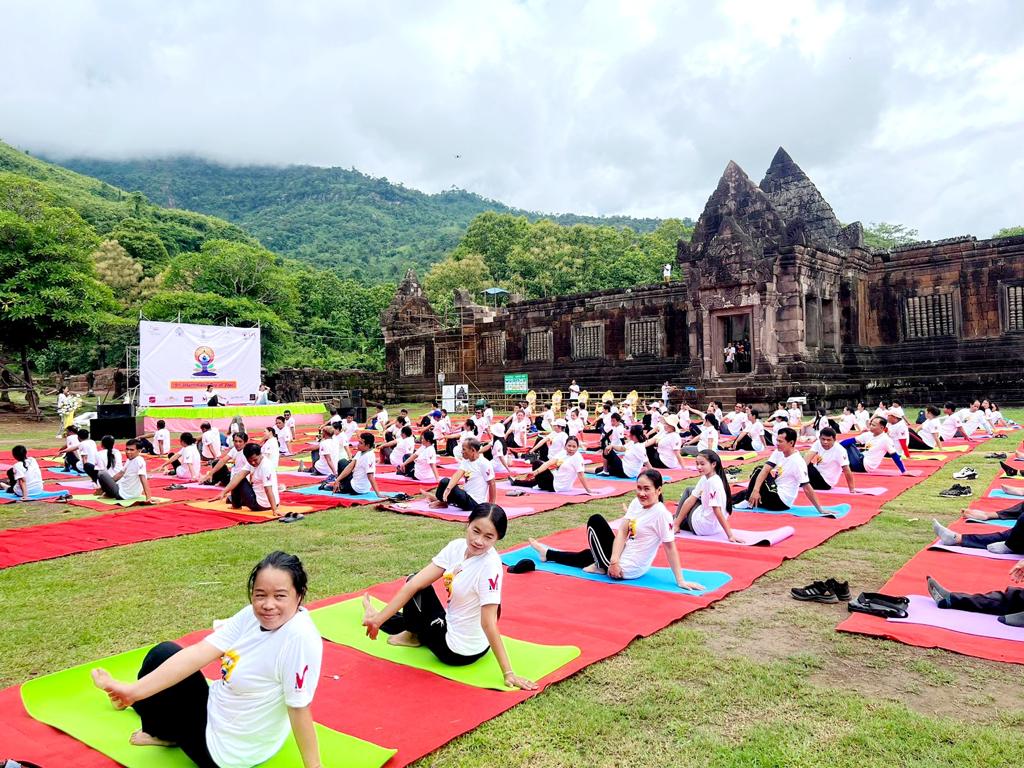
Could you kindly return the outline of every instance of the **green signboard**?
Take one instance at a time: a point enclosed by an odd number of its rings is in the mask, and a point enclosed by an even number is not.
[[[505,394],[524,394],[529,391],[528,380],[528,374],[506,374],[504,378],[504,388]]]

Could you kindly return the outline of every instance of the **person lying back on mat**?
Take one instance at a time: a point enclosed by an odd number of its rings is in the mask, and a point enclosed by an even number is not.
[[[280,502],[276,469],[261,452],[260,446],[253,444],[246,444],[243,449],[244,462],[237,473],[233,473],[230,482],[218,496],[217,500],[229,499],[233,508],[238,509],[245,507],[253,511],[271,511],[275,517],[281,517],[278,509]],[[290,513],[284,516],[289,521],[299,518],[295,514]]]
[[[978,549],[986,549],[995,554],[1019,554],[1024,555],[1024,518],[1017,517],[1013,527],[992,533],[964,534],[958,533],[940,524],[937,520],[933,519],[932,524],[933,530],[943,545],[950,546],[959,546]]]
[[[635,424],[629,429],[626,446],[620,446],[608,445],[603,452],[604,467],[596,473],[622,478],[631,479],[638,477],[642,470],[649,467],[645,435],[642,424]]]
[[[1010,626],[1024,627],[1024,589],[1016,587],[984,593],[965,593],[953,592],[947,589],[931,576],[926,576],[926,582],[929,593],[935,601],[938,608],[960,610],[998,616],[1000,622]],[[1024,560],[1020,560],[1013,565],[1009,572],[1010,579],[1017,583],[1024,582]]]
[[[375,442],[375,436],[373,432],[365,431],[360,434],[358,449],[355,459],[349,461],[339,458],[338,465],[338,474],[332,486],[333,493],[342,493],[350,495],[359,495],[368,493],[372,490],[378,497],[382,497],[375,478],[376,461],[374,448]]]
[[[7,484],[0,483],[0,491],[11,493],[15,495],[22,501],[26,500],[29,496],[43,492],[43,482],[39,465],[35,458],[29,457],[27,447],[23,445],[15,445],[12,450],[14,465],[6,470]]]
[[[304,768],[319,768],[321,762],[311,706],[321,675],[323,640],[303,605],[309,580],[299,557],[279,551],[268,554],[250,573],[248,581],[250,604],[228,619],[216,623],[213,634],[184,648],[173,642],[159,643],[147,653],[135,682],[119,681],[102,668],[92,669],[94,685],[106,692],[116,709],[133,708],[140,717],[142,727],[131,736],[130,743],[141,746],[177,746],[200,768],[247,768],[264,763],[280,751],[290,733],[294,736]],[[209,684],[200,670],[220,658],[220,678]]]
[[[706,450],[698,453],[696,459],[697,470],[700,474],[700,479],[690,494],[680,498],[673,522],[673,533],[685,530],[700,536],[726,535],[729,541],[740,543],[734,534],[729,521],[732,510],[732,501],[728,491],[729,485],[720,456],[714,451]]]
[[[829,490],[835,487],[841,476],[844,476],[850,493],[857,494],[854,477],[849,464],[849,456],[845,448],[837,443],[835,430],[827,426],[821,430],[818,438],[804,456],[808,469],[808,476],[812,487],[816,490]]]
[[[170,474],[190,483],[197,483],[202,476],[200,455],[194,436],[189,432],[185,432],[180,435],[179,440],[181,446],[179,450],[170,454],[167,459],[155,468],[153,472],[159,472],[170,467]]]
[[[385,607],[375,611],[368,594],[363,597],[365,634],[374,641],[381,631],[389,635],[388,643],[400,646],[425,646],[444,664],[452,666],[470,665],[492,650],[503,675],[505,686],[535,691],[538,685],[515,674],[498,628],[504,568],[494,545],[506,535],[507,519],[504,509],[492,503],[483,503],[471,512],[464,537],[451,541],[423,568],[409,579]],[[448,594],[447,610],[439,599],[433,585],[440,578]]]
[[[139,439],[128,439],[125,448],[125,462],[121,471],[115,474],[99,473],[98,482],[104,495],[110,498],[124,500],[144,497],[147,504],[152,502],[145,459],[141,454]]]
[[[549,561],[581,569],[589,573],[605,574],[613,579],[631,580],[642,577],[650,571],[660,543],[663,548],[677,585],[682,589],[701,590],[703,585],[685,580],[676,548],[672,517],[665,506],[661,491],[664,478],[657,469],[647,469],[640,474],[636,482],[636,495],[627,508],[623,505],[625,515],[614,533],[604,516],[593,514],[587,522],[588,548],[577,552],[568,552],[554,549],[536,539],[530,538],[529,543],[543,561]]]
[[[232,447],[221,454],[220,458],[200,480],[201,484],[227,486],[235,474],[245,473],[247,464],[243,454],[243,450],[248,441],[248,435],[244,432],[237,432],[232,435]]]
[[[815,509],[821,514],[825,514],[810,483],[806,462],[796,449],[797,431],[790,427],[783,427],[777,433],[777,447],[764,466],[757,469],[751,476],[748,488],[733,495],[732,502],[735,509],[743,502],[747,502],[744,508],[758,507],[773,511],[785,511],[793,506],[801,487]]]
[[[909,428],[908,441],[909,448],[915,450],[930,450],[941,447],[942,439],[942,423],[939,418],[941,413],[939,408],[934,405],[928,405],[925,410],[926,417],[917,430]]]
[[[886,422],[880,417],[872,417],[869,423],[867,431],[856,437],[844,440],[839,444],[847,450],[851,471],[856,472],[872,472],[879,468],[884,458],[888,457],[895,463],[901,474],[907,472],[897,451],[897,447],[886,431]]]
[[[545,462],[534,461],[532,471],[511,480],[513,486],[536,488],[542,491],[558,493],[566,493],[573,490],[577,479],[587,495],[594,495],[589,487],[585,474],[585,464],[582,453],[579,449],[579,438],[573,437],[567,440],[565,446],[565,455],[559,458],[552,458]]]

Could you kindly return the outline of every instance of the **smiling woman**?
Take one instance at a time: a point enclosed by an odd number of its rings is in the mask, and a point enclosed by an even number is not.
[[[117,708],[134,707],[143,726],[131,736],[132,743],[141,746],[177,746],[201,768],[249,768],[274,757],[292,731],[306,768],[320,767],[319,751],[310,708],[320,674],[323,641],[302,604],[307,591],[307,576],[299,557],[275,550],[254,567],[247,582],[251,603],[227,620],[216,623],[214,634],[184,649],[172,642],[159,643],[145,657],[136,682],[115,681],[104,669],[93,670],[93,679]],[[209,685],[200,670],[220,658],[220,679]]]

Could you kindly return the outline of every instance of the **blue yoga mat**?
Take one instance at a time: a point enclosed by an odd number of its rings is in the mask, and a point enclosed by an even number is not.
[[[992,525],[1007,528],[1012,528],[1016,524],[1017,520],[1013,519],[992,519],[984,521],[977,521],[968,519],[969,522]]]
[[[601,481],[618,481],[622,482],[635,483],[637,477],[632,477],[622,478],[610,475],[591,473],[585,473],[585,478]],[[667,483],[671,482],[671,478],[663,475],[663,483]]]
[[[1021,501],[1024,501],[1024,497],[1016,495],[1011,495],[1000,489],[990,491],[987,498],[1005,499]]]
[[[365,500],[375,500],[381,498],[387,498],[397,494],[385,492],[379,495],[370,492],[362,494],[354,495],[335,493],[330,490],[321,490],[317,485],[298,488],[288,488],[286,492],[308,495],[324,496],[333,498]]]
[[[801,517],[823,517],[817,510],[812,506],[794,506],[784,511],[778,511],[756,508],[745,510],[734,510],[737,511],[747,511],[765,514],[782,515],[791,515]],[[829,517],[840,518],[845,517],[849,512],[851,508],[849,504],[841,504],[833,506],[823,506],[823,509],[833,514],[824,517]]]
[[[88,475],[84,472],[66,470],[62,468],[58,469],[50,467],[45,468],[46,469],[51,472],[62,475],[78,477],[83,478],[88,478]]]
[[[28,501],[39,500],[43,500],[71,495],[69,491],[44,491],[36,493],[30,494],[27,498]],[[16,494],[11,494],[4,494],[4,498],[9,499],[16,499],[20,497]]]
[[[523,559],[535,561],[537,570],[545,572],[609,584],[632,586],[677,594],[683,594],[699,596],[716,590],[730,582],[732,578],[728,573],[717,571],[702,571],[683,569],[684,579],[704,585],[705,590],[682,590],[677,586],[671,569],[666,567],[652,567],[642,578],[623,580],[613,579],[605,575],[589,573],[581,569],[550,562],[542,562],[537,552],[528,546],[502,554],[502,562],[510,566]]]

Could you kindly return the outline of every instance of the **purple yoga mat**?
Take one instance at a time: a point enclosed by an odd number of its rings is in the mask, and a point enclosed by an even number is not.
[[[939,609],[931,597],[917,595],[909,595],[910,602],[907,619],[886,619],[890,622],[901,623],[911,623],[939,628],[976,636],[1024,642],[1024,628],[1008,626],[998,621],[997,616],[950,609]]]
[[[584,496],[588,494],[581,488],[574,488],[568,491],[555,494],[551,492],[535,488],[516,486],[511,485],[511,481],[503,481],[496,486],[505,491],[513,490],[522,491],[527,494],[544,494],[564,496]],[[607,487],[594,488],[592,496],[597,497],[604,496],[615,493],[616,489]]]
[[[851,494],[848,488],[844,486],[837,486],[826,491],[816,490],[815,492],[819,494],[846,495],[866,495],[875,496],[885,494],[888,489],[884,487],[871,487],[857,488],[857,494]]]
[[[991,559],[1009,560],[1014,561],[1024,559],[1024,555],[1014,554],[999,554],[993,553],[985,549],[974,548],[952,545],[945,545],[937,540],[928,548],[934,550],[941,550],[970,556],[985,557]]]
[[[733,545],[752,546],[772,546],[794,535],[795,530],[791,525],[778,528],[761,531],[744,530],[733,528],[734,535],[742,541],[738,544],[730,541],[723,532],[709,536],[699,536],[688,531],[681,531],[676,534],[676,538],[719,542]]]
[[[394,503],[389,505],[399,509],[417,512],[430,513],[439,513],[468,518],[469,512],[451,505],[440,508],[431,508],[429,500],[416,500],[409,502]],[[505,513],[509,519],[535,513],[536,509],[532,507],[512,507],[504,506]]]

